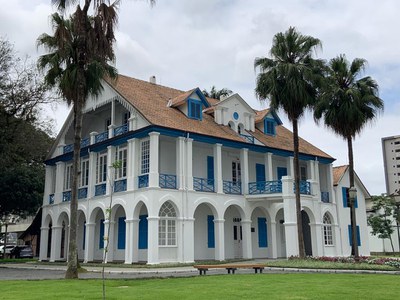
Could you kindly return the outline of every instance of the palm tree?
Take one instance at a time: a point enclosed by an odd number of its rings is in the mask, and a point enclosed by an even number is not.
[[[306,109],[311,108],[315,103],[319,86],[322,81],[322,69],[323,63],[321,60],[313,59],[312,52],[317,48],[322,46],[320,40],[312,37],[300,34],[294,27],[290,27],[285,33],[278,33],[274,36],[272,47],[270,53],[272,58],[256,58],[254,64],[255,69],[259,68],[260,72],[257,76],[257,80],[255,92],[257,97],[262,101],[269,99],[271,108],[276,110],[282,108],[285,112],[292,123],[293,127],[294,161],[294,172],[295,190],[299,256],[305,258],[305,252],[301,213],[300,196],[299,141],[298,132],[298,121],[303,115]]]
[[[85,0],[83,8],[78,4],[73,15],[66,19],[60,14],[55,12],[52,16],[54,35],[42,34],[38,39],[38,45],[46,48],[49,53],[40,57],[38,63],[39,67],[46,72],[45,81],[51,86],[55,86],[68,104],[73,104],[74,120],[74,140],[73,173],[71,191],[69,240],[68,259],[68,266],[65,278],[78,278],[77,243],[76,239],[77,227],[77,201],[78,179],[80,171],[80,151],[82,120],[82,110],[88,95],[98,96],[103,87],[101,81],[105,75],[115,79],[117,75],[116,69],[109,64],[115,60],[113,46],[115,41],[114,30],[117,20],[116,10],[119,4],[118,0],[108,5],[105,1],[97,0],[93,1],[93,16],[88,16],[88,10],[93,0]],[[76,2],[75,0],[53,0],[61,14],[65,11],[66,7]]]
[[[325,125],[347,141],[348,149],[350,188],[354,188],[354,167],[352,143],[356,135],[361,133],[366,124],[375,119],[379,111],[383,110],[383,101],[378,96],[378,85],[370,76],[359,78],[361,74],[365,69],[367,61],[359,58],[354,59],[351,63],[346,59],[345,55],[339,55],[338,57],[331,59],[328,65],[326,80],[326,84],[320,96],[320,101],[316,104],[314,112],[314,117],[317,122],[323,117]],[[349,200],[351,215],[352,239],[352,254],[358,259],[355,207],[353,202]]]
[[[208,91],[205,89],[202,90],[203,95],[210,98],[219,99],[222,97],[226,97],[232,94],[232,91],[226,88],[220,89],[222,90],[217,90],[215,86],[212,86],[210,90],[211,91]]]

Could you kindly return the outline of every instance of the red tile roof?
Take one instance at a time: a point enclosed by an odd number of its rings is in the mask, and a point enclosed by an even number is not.
[[[334,186],[337,186],[341,179],[345,173],[349,166],[347,165],[343,165],[341,166],[333,167],[333,182]]]

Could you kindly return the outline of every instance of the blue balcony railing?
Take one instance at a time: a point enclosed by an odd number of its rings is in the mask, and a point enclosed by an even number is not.
[[[119,192],[126,191],[127,189],[127,180],[125,179],[119,179],[121,180],[114,181],[114,192]]]
[[[71,201],[71,191],[64,191],[62,195],[63,196],[62,198],[62,202],[66,202]]]
[[[54,204],[54,200],[55,196],[54,194],[50,194],[49,197],[49,204]]]
[[[142,175],[138,176],[138,188],[143,188],[148,187],[149,183],[149,175],[147,174]]]
[[[89,146],[90,142],[90,138],[85,138],[81,140],[81,148],[83,148]]]
[[[95,143],[101,142],[108,139],[108,131],[105,131],[105,132],[98,134],[95,136]]]
[[[246,140],[246,142],[254,144],[254,137],[249,135],[240,134],[240,136]]]
[[[159,174],[159,184],[160,188],[172,189],[176,189],[177,185],[176,175],[164,174]]]
[[[204,192],[214,192],[214,180],[212,179],[207,179],[203,178],[193,177],[193,186],[194,190]]]
[[[329,192],[325,192],[321,191],[321,201],[325,203],[330,203],[329,194]]]
[[[72,152],[74,147],[73,148],[73,144],[68,144],[70,145],[66,145],[63,147],[63,151],[64,155],[66,153]]]
[[[281,193],[282,191],[282,184],[281,180],[277,180],[273,181],[266,181],[250,182],[249,185],[249,194],[262,194]]]
[[[95,196],[105,195],[106,193],[106,183],[101,183],[103,184],[99,184],[95,186]]]
[[[78,199],[83,199],[87,198],[87,196],[88,188],[86,187],[81,187],[83,188],[79,188],[78,191]]]
[[[225,181],[224,179],[223,184],[223,192],[226,194],[241,194],[242,192],[241,186],[241,182]]]
[[[127,123],[125,124],[124,124],[118,127],[114,128],[114,136],[117,136],[122,134],[128,132],[128,123]]]
[[[300,183],[300,194],[309,195],[311,195],[311,183],[307,181],[301,180]]]

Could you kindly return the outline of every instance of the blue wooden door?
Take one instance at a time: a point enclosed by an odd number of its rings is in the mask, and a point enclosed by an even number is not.
[[[265,165],[263,164],[256,164],[256,174],[257,190],[264,191],[265,189],[265,179],[266,181],[265,174]]]
[[[279,167],[278,166],[277,171],[278,180],[281,180],[283,176],[287,176],[287,168],[285,167]]]

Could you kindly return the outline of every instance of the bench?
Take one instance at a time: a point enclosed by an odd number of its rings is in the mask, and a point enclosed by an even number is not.
[[[265,267],[264,265],[256,264],[223,264],[219,265],[194,265],[193,267],[199,270],[199,275],[206,275],[206,271],[210,269],[220,269],[224,268],[227,270],[228,274],[235,274],[235,271],[240,268],[245,269],[254,269],[255,273],[262,273]]]

